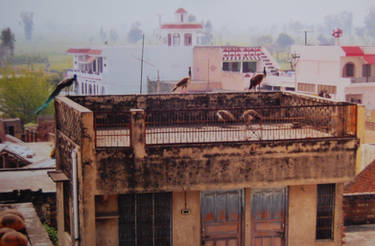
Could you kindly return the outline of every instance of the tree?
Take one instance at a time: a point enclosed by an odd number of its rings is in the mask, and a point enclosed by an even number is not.
[[[127,39],[129,43],[135,43],[142,39],[143,32],[140,28],[140,23],[138,22],[136,22],[132,24],[132,27],[129,32],[127,36]]]
[[[107,37],[106,32],[105,32],[103,27],[101,27],[99,35],[100,35],[100,38],[102,42],[106,42],[107,41]]]
[[[49,81],[49,78],[41,72],[29,71],[23,71],[19,74],[17,74],[10,68],[8,67],[3,70],[3,76],[0,80],[0,111],[4,113],[8,117],[16,117],[20,118],[23,124],[35,121],[37,116],[33,112],[40,107],[52,91],[54,87]],[[54,109],[51,103],[46,110],[41,113],[43,114],[52,114],[53,110]]]
[[[15,37],[13,33],[12,33],[10,28],[5,28],[7,29],[3,29],[0,36],[1,44],[1,46],[5,48],[10,50],[11,57],[12,56],[14,56],[14,49]]]
[[[367,32],[370,37],[375,38],[375,8],[373,7],[372,7],[369,12],[367,16],[365,18],[365,28]]]
[[[33,22],[33,17],[34,13],[32,12],[23,12],[22,11],[21,16],[22,23],[24,27],[25,39],[27,40],[31,40],[32,36]]]
[[[210,21],[209,19],[204,25],[205,36],[204,34],[202,42],[204,44],[209,44],[211,43],[213,38],[212,31],[213,30],[212,25]]]
[[[118,32],[117,34],[116,30],[112,29],[110,31],[110,38],[111,42],[115,42],[114,43],[118,40]]]
[[[280,33],[276,41],[276,43],[281,50],[285,50],[285,49],[295,43],[294,42],[294,41],[288,34],[284,33]]]

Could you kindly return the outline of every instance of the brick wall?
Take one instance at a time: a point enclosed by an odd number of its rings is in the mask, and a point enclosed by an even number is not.
[[[368,194],[366,195],[348,195],[344,196],[344,221],[345,225],[349,225],[370,224],[375,224],[375,194]]]

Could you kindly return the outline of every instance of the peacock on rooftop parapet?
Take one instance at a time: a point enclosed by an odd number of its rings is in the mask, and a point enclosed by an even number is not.
[[[74,76],[70,78],[66,78],[59,82],[56,87],[54,91],[51,94],[46,101],[39,109],[34,112],[36,115],[48,106],[48,105],[63,89],[68,87],[72,85],[74,81],[77,81],[77,77],[75,73]]]

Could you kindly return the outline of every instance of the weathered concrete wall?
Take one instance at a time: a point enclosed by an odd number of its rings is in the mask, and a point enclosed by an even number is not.
[[[119,244],[118,223],[118,204],[117,195],[110,196],[96,196],[95,198],[96,230],[96,245],[116,246]]]
[[[255,93],[251,92],[245,93],[219,93],[197,94],[170,94],[148,95],[143,95],[109,96],[86,97],[78,96],[70,97],[70,99],[86,107],[95,112],[125,112],[131,109],[143,109],[147,112],[149,110],[174,110],[198,108],[210,108],[214,109],[221,108],[247,107],[262,106],[280,106],[280,101],[281,93],[275,92],[269,92]]]
[[[293,186],[289,187],[289,208],[288,215],[289,213],[288,226],[288,245],[291,246],[310,245],[314,245],[315,241],[315,227],[316,223],[317,201],[317,185],[302,185],[300,186]]]
[[[102,149],[96,151],[97,167],[97,176],[96,180],[97,192],[101,194],[110,193],[119,193],[133,191],[166,191],[181,190],[181,187],[198,190],[217,189],[218,184],[223,189],[233,189],[251,185],[259,186],[305,184],[346,182],[354,176],[357,140],[350,139],[331,140],[287,141],[282,141],[242,144],[222,144],[175,146],[146,147],[147,156],[142,160],[142,164],[137,168],[134,161],[134,156],[131,149]]]
[[[310,246],[336,246],[341,245],[342,241],[343,223],[343,201],[342,197],[343,187],[343,183],[337,183],[335,192],[336,196],[335,200],[334,223],[334,233],[333,240],[317,240],[315,239],[317,212],[317,185],[311,185],[293,186],[289,187],[289,208],[288,215],[289,213],[288,226],[288,246],[295,246],[303,245]]]
[[[79,227],[80,243],[83,245],[95,245],[96,238],[91,235],[95,235],[95,179],[96,175],[95,170],[95,153],[94,155],[95,145],[94,122],[93,112],[86,108],[65,97],[58,97],[55,101],[56,123],[56,146],[58,146],[56,152],[56,170],[62,170],[72,181],[72,161],[71,154],[73,150],[76,150],[77,160],[77,180],[79,189],[78,194]],[[69,245],[71,240],[71,236],[64,232],[64,218],[62,184],[57,184],[56,197],[57,195],[57,203],[59,239],[60,245]],[[72,212],[70,217],[73,218]]]
[[[185,197],[184,192],[173,192],[173,205],[172,209],[173,217],[173,234],[172,232],[173,240],[173,245],[186,246],[196,245],[200,245],[200,230],[201,232],[200,223],[200,191],[186,191],[186,207],[190,210],[190,214],[185,215],[181,214],[181,210],[185,208]]]

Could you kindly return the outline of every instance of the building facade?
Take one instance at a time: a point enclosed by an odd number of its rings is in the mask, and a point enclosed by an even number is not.
[[[159,23],[158,38],[162,45],[182,47],[188,47],[205,44],[207,43],[206,34],[201,23],[192,20],[185,9],[180,8],[175,11],[175,21],[166,23]]]
[[[59,97],[55,100],[57,129],[56,142],[57,171],[49,174],[56,181],[59,245],[122,245],[315,245],[340,245],[343,228],[342,200],[343,184],[354,177],[358,146],[357,120],[363,111],[354,104],[330,101],[312,97],[280,92],[263,92],[259,93],[229,93],[110,96],[94,97]],[[246,117],[246,110],[255,110],[259,118]],[[223,110],[230,111],[234,117],[228,118],[218,116]]]
[[[188,72],[188,67],[192,65],[193,56],[192,47],[148,46],[144,48],[143,55],[143,67],[141,63],[142,59],[142,46],[102,46],[90,49],[69,49],[67,53],[73,55],[73,69],[68,71],[68,76],[77,75],[78,82],[73,87],[72,95],[92,95],[129,94],[138,93],[142,90],[143,93],[147,91],[147,79],[155,80],[159,79],[162,80],[177,81],[186,76]]]
[[[292,46],[292,53],[298,57],[296,65],[296,79],[297,91],[310,94],[318,95],[320,92],[325,91],[333,98],[341,100],[346,100],[350,102],[360,103],[364,104],[368,109],[375,109],[375,100],[372,95],[375,91],[375,61],[375,47],[371,46],[363,47],[365,46]]]

